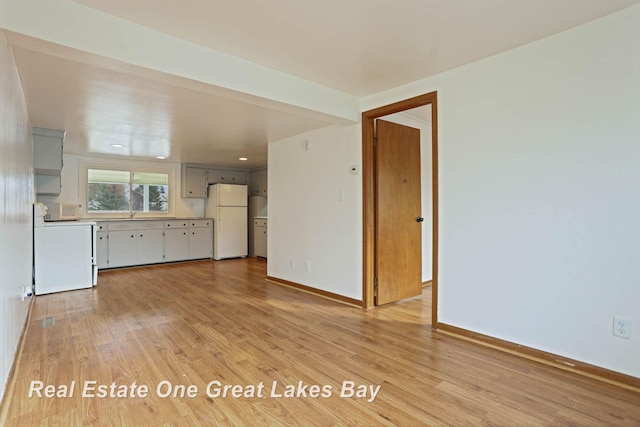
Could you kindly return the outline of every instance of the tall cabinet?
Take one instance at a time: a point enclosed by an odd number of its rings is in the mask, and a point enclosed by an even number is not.
[[[250,175],[250,195],[257,196],[267,196],[267,169],[253,170]]]

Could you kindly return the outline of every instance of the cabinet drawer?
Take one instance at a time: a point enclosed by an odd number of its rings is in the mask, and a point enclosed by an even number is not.
[[[96,225],[96,231],[99,232],[106,232],[108,229],[108,222],[97,222]]]
[[[267,226],[267,219],[254,219],[254,226],[258,226],[265,227]]]
[[[114,221],[109,224],[109,231],[115,231],[138,230],[163,229],[164,221],[150,221],[136,220],[134,221]]]
[[[181,228],[187,228],[189,224],[189,221],[185,220],[173,220],[169,221],[165,221],[164,224],[164,228],[166,229]]]
[[[198,228],[201,227],[210,227],[214,221],[210,219],[200,219],[198,220],[191,220],[189,221],[190,227]]]

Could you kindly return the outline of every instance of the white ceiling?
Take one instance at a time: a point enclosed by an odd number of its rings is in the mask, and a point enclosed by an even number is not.
[[[296,84],[268,88],[271,94],[280,89],[284,98],[260,94],[260,89],[247,73],[247,86],[254,85],[252,91],[223,91],[206,81],[208,76],[191,80],[179,72],[171,73],[115,59],[116,55],[100,54],[108,51],[111,34],[93,33],[93,46],[86,39],[64,45],[65,19],[97,18],[118,28],[125,21],[146,29],[144,36],[162,33],[281,72],[279,76],[298,84],[301,78],[316,85],[308,88],[354,100],[403,85],[536,40],[589,21],[640,2],[636,0],[290,0],[171,0],[47,0],[61,11],[61,17],[29,35],[17,21],[31,19],[39,12],[38,0],[5,0],[5,21],[0,21],[12,46],[27,100],[32,125],[68,130],[65,151],[80,154],[125,155],[143,159],[163,154],[172,161],[253,167],[266,164],[266,143],[344,120],[344,115],[330,113],[311,104],[289,105],[282,100],[293,94],[304,100],[304,93],[287,94],[287,89],[295,92]],[[126,146],[118,151],[110,146],[118,141]],[[236,159],[242,155],[251,159],[244,164]],[[127,46],[115,45],[117,52],[125,51]],[[165,58],[170,69],[172,56]],[[240,82],[244,75],[235,76]]]

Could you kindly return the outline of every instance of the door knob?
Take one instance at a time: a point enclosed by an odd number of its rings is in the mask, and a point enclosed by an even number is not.
[[[417,220],[417,222],[423,222],[424,220],[424,218],[422,217],[418,217]]]

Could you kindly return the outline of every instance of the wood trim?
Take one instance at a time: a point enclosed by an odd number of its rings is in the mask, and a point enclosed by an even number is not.
[[[28,311],[21,333],[19,342],[15,356],[11,366],[7,380],[6,386],[4,391],[4,395],[1,399],[0,404],[0,426],[6,425],[8,410],[9,406],[10,406],[15,387],[17,362],[20,360],[23,353],[26,339],[25,338],[25,334],[30,324],[33,310],[33,306],[35,302],[35,295],[32,296],[29,304]]]
[[[432,280],[429,280],[422,282],[422,287],[427,287],[432,285]]]
[[[434,92],[431,100],[432,120],[432,215],[432,329],[436,331],[438,323],[438,316],[439,288],[438,284],[439,270],[439,193],[439,183],[438,179],[439,173],[438,164],[438,113],[437,92]]]
[[[304,285],[294,282],[270,276],[266,276],[266,280],[269,282],[293,288],[325,298],[356,307],[362,307],[362,301],[354,299],[341,295]]]
[[[363,299],[362,303],[364,308],[371,308],[374,304],[374,298],[373,285],[375,274],[375,266],[374,262],[375,256],[375,219],[374,215],[375,209],[375,185],[374,152],[373,140],[374,134],[374,118],[366,116],[366,112],[362,114],[362,154],[363,210]]]
[[[371,308],[374,304],[375,250],[375,172],[373,141],[375,119],[387,115],[426,105],[431,105],[432,109],[431,117],[432,121],[432,215],[432,268],[433,272],[432,287],[432,328],[436,329],[438,308],[438,150],[437,91],[429,93],[367,111],[362,113],[362,148],[363,212],[363,297],[362,304],[363,308]]]
[[[569,358],[493,337],[465,329],[442,323],[437,325],[438,332],[442,333],[489,347],[564,370],[576,373],[634,391],[640,391],[640,378],[635,377],[607,369]]]

